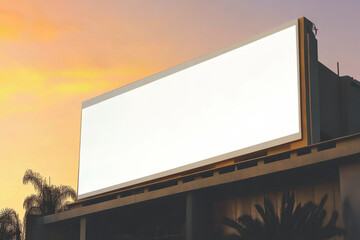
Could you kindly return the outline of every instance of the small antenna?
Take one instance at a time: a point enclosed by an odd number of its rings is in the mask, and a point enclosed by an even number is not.
[[[340,76],[339,71],[339,62],[337,62],[337,75]]]
[[[318,29],[318,27],[317,29],[315,24],[313,24],[312,29],[314,31],[315,37],[317,35]]]

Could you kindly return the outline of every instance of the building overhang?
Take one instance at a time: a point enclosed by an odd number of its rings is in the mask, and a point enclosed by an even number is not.
[[[220,185],[243,181],[249,179],[254,179],[263,176],[276,173],[289,171],[295,169],[313,165],[326,164],[333,162],[339,163],[353,159],[360,156],[360,134],[355,134],[295,149],[276,154],[253,158],[243,161],[237,161],[234,158],[234,164],[214,169],[208,170],[192,175],[182,177],[164,182],[159,185],[151,185],[144,187],[140,187],[131,191],[114,193],[113,195],[107,196],[106,200],[92,204],[88,201],[80,201],[75,204],[74,208],[66,211],[37,218],[38,223],[49,224],[80,217],[143,202],[170,196],[196,190],[204,189]]]

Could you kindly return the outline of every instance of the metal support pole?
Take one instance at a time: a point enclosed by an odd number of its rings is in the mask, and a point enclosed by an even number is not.
[[[192,192],[188,192],[186,198],[186,225],[186,240],[194,240],[194,219],[195,215],[194,212],[195,208],[194,199],[194,195]]]
[[[81,217],[80,222],[80,240],[86,240],[86,216],[82,216],[84,217]]]

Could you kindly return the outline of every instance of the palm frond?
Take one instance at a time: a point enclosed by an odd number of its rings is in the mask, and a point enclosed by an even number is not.
[[[44,184],[46,184],[46,182],[41,176],[39,173],[35,172],[30,169],[27,169],[25,173],[23,179],[23,184],[27,184],[30,183],[34,186],[35,190],[40,191],[42,190]]]
[[[241,233],[244,229],[244,227],[236,221],[232,219],[228,218],[224,218],[223,220],[223,224],[225,224],[225,225],[234,229],[238,232]]]
[[[38,195],[33,194],[31,195],[26,197],[23,203],[23,208],[26,210],[30,209],[32,207],[41,205],[40,204],[40,202],[41,200]]]
[[[60,190],[60,194],[59,198],[62,200],[66,200],[67,198],[71,198],[72,200],[76,200],[77,196],[76,192],[75,191],[72,187],[64,185],[61,185],[59,189]]]
[[[72,208],[72,204],[71,206],[72,202],[70,201],[66,201],[61,207],[56,210],[56,212],[60,212],[68,210]]]

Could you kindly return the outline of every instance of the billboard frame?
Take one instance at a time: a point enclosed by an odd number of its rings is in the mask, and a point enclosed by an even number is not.
[[[300,20],[296,19],[250,38],[233,44],[210,53],[186,62],[163,71],[137,81],[90,99],[82,103],[82,110],[86,108],[121,94],[161,79],[172,74],[206,61],[213,58],[246,45],[290,27],[296,26],[297,66],[298,95],[299,123],[299,133],[280,138],[263,143],[210,158],[162,172],[123,183],[118,184],[90,192],[78,195],[78,199],[83,199],[115,191],[120,190],[139,185],[144,185],[149,182],[159,180],[160,182],[165,178],[171,178],[173,175],[192,170],[196,171],[197,168],[221,162],[243,155],[266,149],[273,148],[296,141],[297,142],[303,142],[299,145],[304,145],[304,137],[306,138],[308,134],[304,130],[304,120],[302,112],[304,112],[303,95],[303,75],[302,53],[301,51],[302,47],[300,33]],[[80,154],[79,156],[78,180],[77,189],[79,191],[80,163]],[[307,106],[305,110],[309,109]]]

